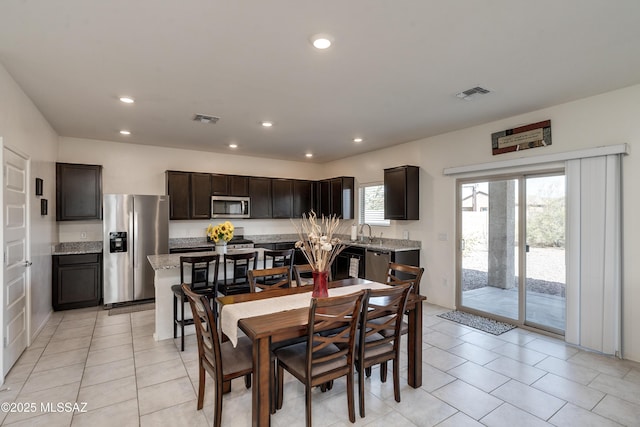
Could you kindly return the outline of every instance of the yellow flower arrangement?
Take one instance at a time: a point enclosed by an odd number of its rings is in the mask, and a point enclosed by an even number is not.
[[[220,241],[226,242],[230,241],[233,237],[234,231],[234,227],[232,223],[228,221],[226,221],[215,226],[209,225],[207,229],[207,236],[216,243]]]

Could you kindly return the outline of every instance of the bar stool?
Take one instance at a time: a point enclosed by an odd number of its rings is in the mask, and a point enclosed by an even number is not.
[[[226,295],[230,295],[242,293],[248,293],[250,289],[247,273],[250,269],[256,269],[257,265],[258,251],[252,252],[228,254],[224,254],[224,281],[219,287],[220,292]],[[228,277],[228,268],[231,267],[233,277]]]
[[[263,269],[268,269],[268,261],[271,260],[271,268],[288,267],[291,272],[293,268],[294,256],[294,249],[288,249],[284,250],[265,250],[263,254]],[[267,286],[273,285],[279,282],[279,278],[265,277],[259,277],[257,281],[262,285]]]
[[[194,325],[194,319],[185,319],[184,314],[184,304],[188,302],[181,285],[183,283],[187,283],[192,291],[198,294],[208,296],[214,316],[217,321],[217,306],[215,300],[218,285],[217,281],[219,266],[219,254],[214,255],[198,256],[180,256],[180,277],[181,284],[174,285],[171,288],[174,295],[173,304],[174,338],[177,338],[177,329],[180,325],[181,335],[181,351],[184,351],[184,327],[187,325]],[[191,275],[191,281],[185,281],[185,273],[190,268]],[[213,263],[213,282],[209,282],[209,271]],[[180,301],[180,317],[178,317],[178,301]]]

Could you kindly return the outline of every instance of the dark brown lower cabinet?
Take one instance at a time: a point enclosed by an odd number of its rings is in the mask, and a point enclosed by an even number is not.
[[[53,264],[52,304],[55,311],[87,307],[100,305],[102,297],[102,253],[92,254],[53,255]]]

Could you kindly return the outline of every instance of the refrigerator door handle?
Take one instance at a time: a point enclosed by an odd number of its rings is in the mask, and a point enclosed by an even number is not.
[[[136,231],[134,227],[135,219],[134,220],[135,211],[134,211],[130,213],[129,218],[129,231],[133,238],[133,242],[137,242],[137,240],[138,236],[136,235]],[[130,245],[129,250],[129,255],[130,261],[132,268],[135,268],[135,257],[134,255],[135,245]]]

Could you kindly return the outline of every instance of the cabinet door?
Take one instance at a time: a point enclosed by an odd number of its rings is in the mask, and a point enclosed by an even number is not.
[[[209,174],[199,173],[191,173],[191,214],[190,218],[195,219],[210,219],[211,195],[211,178]]]
[[[330,214],[346,220],[353,219],[354,187],[354,177],[339,177],[330,180],[330,201],[331,205]]]
[[[272,218],[271,183],[271,178],[253,177],[249,177],[249,195],[251,199],[251,218]]]
[[[61,310],[95,306],[99,305],[101,297],[102,281],[100,255],[94,255],[83,256],[54,256],[53,282],[52,303],[54,310]],[[83,262],[75,263],[73,260],[81,258],[90,258],[97,259],[97,262]]]
[[[293,205],[292,218],[301,218],[303,214],[308,214],[312,210],[313,204],[313,181],[293,180]]]
[[[228,175],[229,187],[229,195],[234,196],[238,196],[245,197],[249,196],[249,177],[244,176]]]
[[[190,219],[190,174],[186,172],[167,171],[167,193],[170,197],[170,219],[175,220],[179,220]]]
[[[273,218],[292,218],[293,202],[293,181],[288,179],[272,179],[272,214]]]
[[[229,194],[228,185],[229,178],[228,175],[218,174],[211,174],[211,187],[212,195],[220,195],[225,196]]]
[[[330,216],[332,211],[331,206],[331,196],[330,198],[331,190],[331,186],[329,180],[323,180],[318,183],[318,202],[317,211],[318,215]]]
[[[403,166],[395,168],[385,169],[384,174],[385,206],[385,219],[406,220],[415,220],[419,219],[419,168],[415,166]]]
[[[61,163],[56,163],[56,220],[60,221],[102,219],[102,183],[101,176],[102,166],[98,165],[92,165]]]

